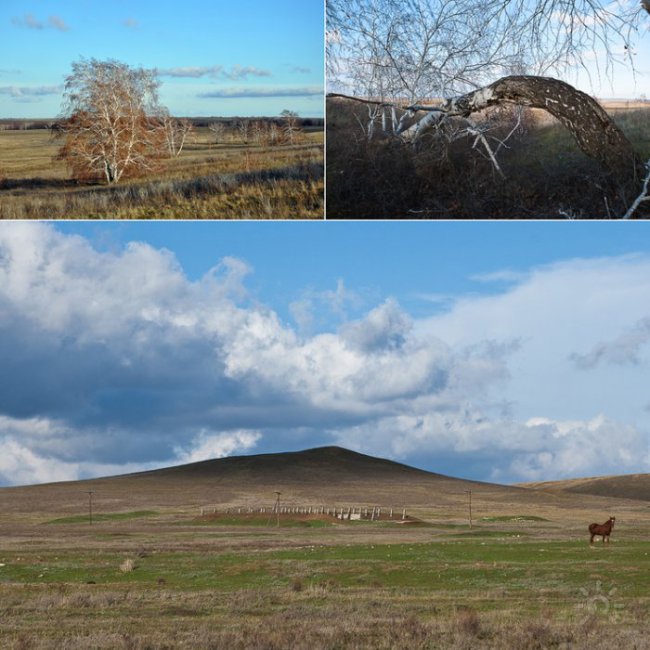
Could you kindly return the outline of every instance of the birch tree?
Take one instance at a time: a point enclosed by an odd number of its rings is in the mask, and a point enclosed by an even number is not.
[[[208,128],[213,135],[215,139],[215,143],[218,144],[222,142],[224,138],[226,132],[226,128],[223,122],[216,121],[209,124]]]
[[[169,156],[172,157],[178,157],[183,150],[187,137],[193,131],[193,126],[189,119],[183,118],[175,118],[168,113],[167,109],[162,109],[161,114],[159,118]]]
[[[594,99],[555,78],[572,66],[585,65],[585,53],[597,50],[604,54],[604,75],[611,74],[616,61],[633,67],[634,39],[642,20],[647,22],[647,0],[618,0],[612,3],[599,0],[379,0],[327,0],[327,43],[330,95],[348,97],[366,105],[368,120],[359,122],[368,141],[380,136],[417,144],[426,133],[430,141],[442,142],[468,138],[472,150],[482,152],[501,176],[498,154],[506,141],[490,141],[484,113],[475,120],[473,116],[490,107],[507,104],[545,109],[568,129],[582,150],[608,171],[623,206],[636,194],[646,170],[627,138]]]
[[[598,50],[607,53],[604,73],[611,72],[616,59],[632,64],[634,39],[642,20],[648,21],[637,0],[490,0],[327,0],[327,56],[330,90],[359,96],[387,99],[399,98],[414,103],[429,98],[461,94],[485,85],[502,76],[525,73],[538,76],[556,76],[568,66],[584,64],[584,54]]]
[[[132,67],[114,60],[83,59],[72,64],[72,73],[65,79],[64,104],[64,120],[60,132],[65,141],[57,156],[71,168],[75,178],[104,177],[109,184],[116,183],[125,175],[142,174],[153,170],[164,153],[165,141],[164,128],[157,117],[162,112],[158,103],[158,83],[155,71]]]
[[[286,109],[282,111],[280,116],[283,124],[283,131],[285,138],[289,144],[293,144],[300,132],[298,117],[298,113],[297,112]]]

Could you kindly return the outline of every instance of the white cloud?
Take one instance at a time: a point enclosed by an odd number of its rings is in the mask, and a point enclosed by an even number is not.
[[[253,66],[247,66],[235,65],[228,71],[223,71],[223,76],[231,80],[236,80],[245,79],[249,76],[260,77],[267,77],[271,76],[271,72],[267,70],[258,68]]]
[[[48,16],[48,25],[53,28],[59,31],[63,31],[64,32],[69,31],[70,28],[64,20],[60,17],[55,15]]]
[[[648,470],[647,365],[639,353],[650,302],[650,258],[641,255],[587,260],[572,260],[530,270],[496,294],[460,298],[443,314],[424,320],[413,320],[394,299],[386,299],[359,318],[349,321],[347,311],[357,298],[340,280],[332,291],[307,293],[292,306],[295,319],[307,329],[317,309],[328,309],[342,324],[310,335],[286,325],[274,310],[251,299],[245,284],[253,269],[243,260],[225,256],[199,281],[189,281],[172,253],[134,241],[121,250],[98,252],[83,237],[63,235],[46,223],[0,223],[0,349],[4,381],[11,381],[11,390],[0,389],[0,444],[7,454],[0,466],[0,481],[69,479],[90,472],[150,467],[245,451],[270,445],[274,435],[302,441],[305,428],[315,433],[310,445],[335,441],[369,452],[417,463],[444,457],[448,467],[472,466],[475,477],[507,480]],[[602,346],[609,340],[611,350],[595,353],[591,372],[579,371],[570,357]],[[637,362],[604,367],[596,361],[620,359]]]
[[[363,301],[360,295],[346,287],[343,278],[338,278],[336,289],[320,291],[309,289],[303,291],[300,297],[289,305],[289,310],[300,331],[306,334],[312,333],[313,328],[317,325],[321,326],[329,320],[330,316],[334,315],[338,320],[347,321],[349,308],[358,308],[362,305]]]
[[[604,399],[608,409],[607,416],[624,421],[649,399],[643,380],[634,381],[631,377],[632,368],[609,368],[585,374],[577,369],[571,359],[603,341],[613,340],[650,315],[650,257],[642,255],[627,255],[617,257],[569,260],[533,269],[521,281],[494,295],[461,297],[448,312],[416,323],[416,330],[423,336],[429,333],[443,339],[453,347],[484,339],[502,341],[512,337],[520,341],[520,348],[513,356],[510,367],[512,378],[505,397],[515,402],[519,416],[525,418],[540,413],[551,413],[560,418],[590,419]],[[615,382],[625,383],[625,389],[614,388]],[[643,373],[641,364],[635,371]]]
[[[471,279],[478,282],[487,283],[501,282],[510,283],[518,282],[526,279],[526,274],[521,272],[510,269],[504,269],[489,273],[478,274],[471,277]]]
[[[30,29],[38,30],[42,30],[47,27],[64,32],[69,31],[70,28],[67,24],[64,19],[56,15],[50,15],[46,23],[38,19],[30,12],[28,12],[22,17],[12,17],[11,21],[13,25]]]
[[[157,72],[160,76],[165,76],[181,78],[200,78],[204,77],[221,78],[231,80],[246,80],[249,76],[258,77],[267,77],[272,76],[271,71],[252,66],[242,66],[237,64],[228,69],[221,65],[205,66],[195,66],[177,67],[165,69],[158,69]]]
[[[28,12],[22,17],[12,17],[11,21],[15,26],[24,27],[31,29],[41,30],[44,28],[44,24],[40,21],[36,19],[32,13]]]
[[[481,470],[486,478],[495,481],[525,481],[548,480],[603,474],[621,474],[632,471],[650,471],[650,456],[647,436],[635,426],[610,420],[600,414],[588,421],[558,421],[547,418],[532,418],[525,422],[496,418],[469,407],[464,410],[430,412],[420,415],[404,415],[385,418],[334,432],[339,444],[379,455],[405,459],[417,457],[434,459],[442,454],[465,458],[465,464]]]
[[[226,98],[281,97],[299,97],[322,96],[324,92],[323,88],[319,86],[297,87],[261,87],[233,87],[216,89],[208,92],[199,93],[196,97],[203,98]]]
[[[412,327],[411,321],[394,300],[388,299],[385,303],[374,309],[361,321],[345,325],[341,330],[341,338],[351,347],[367,353],[378,350],[395,349],[402,347],[406,342],[408,334]]]
[[[181,463],[191,463],[216,458],[220,458],[251,450],[262,436],[260,431],[239,430],[230,432],[212,433],[204,430],[194,439],[188,449],[178,448],[176,452],[176,458]]]
[[[0,94],[9,95],[16,99],[23,99],[28,98],[35,99],[43,96],[52,95],[57,95],[61,94],[63,90],[63,86],[34,86],[30,87],[8,86],[0,87]]]
[[[68,462],[110,463],[157,462],[174,456],[174,449],[190,449],[196,430],[226,432],[244,428],[255,431],[272,426],[303,426],[319,421],[348,421],[361,416],[408,411],[415,402],[435,408],[467,396],[470,389],[478,401],[500,377],[506,376],[503,354],[487,348],[461,350],[454,355],[439,338],[413,336],[410,320],[395,301],[388,300],[359,320],[346,323],[339,333],[324,333],[304,338],[282,323],[275,312],[249,300],[244,282],[251,269],[244,261],[227,256],[198,282],[189,282],[171,254],[134,241],[119,252],[97,252],[82,237],[64,236],[46,224],[5,224],[0,227],[0,349],[7,376],[12,376],[13,391],[0,394],[0,414],[25,420],[37,418],[51,422],[47,445],[31,435],[30,447]],[[343,310],[350,295],[342,282],[322,298],[333,310]]]
[[[650,341],[650,318],[645,318],[638,322],[635,326],[609,342],[600,342],[588,353],[584,354],[574,353],[569,357],[579,369],[590,369],[595,367],[602,361],[609,363],[622,365],[629,364],[635,365],[640,363],[639,353],[642,347]]]
[[[205,66],[193,66],[177,67],[166,69],[158,69],[157,72],[160,76],[164,76],[184,78],[200,78],[206,76],[214,77],[220,75],[223,70],[223,66],[217,65],[207,67]]]
[[[31,449],[12,438],[6,439],[0,438],[0,480],[14,485],[49,482],[73,479],[79,477],[79,463],[53,462],[47,458],[34,453]]]
[[[513,457],[509,467],[494,472],[493,477],[498,480],[502,476],[514,475],[525,481],[536,481],[606,474],[618,475],[635,471],[650,471],[650,456],[647,436],[633,425],[613,421],[599,415],[587,421],[554,421],[547,418],[537,418],[526,423],[526,428],[539,431],[536,435],[537,449]]]

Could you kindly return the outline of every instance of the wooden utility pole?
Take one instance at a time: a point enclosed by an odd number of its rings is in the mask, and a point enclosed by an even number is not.
[[[469,527],[471,528],[473,527],[472,518],[472,491],[470,490],[465,491],[468,495],[468,501],[469,523]]]
[[[89,525],[92,525],[92,496],[94,493],[94,491],[90,490],[85,492],[88,494],[89,500]]]
[[[280,527],[280,498],[281,492],[279,491],[275,491],[276,497],[276,527]]]

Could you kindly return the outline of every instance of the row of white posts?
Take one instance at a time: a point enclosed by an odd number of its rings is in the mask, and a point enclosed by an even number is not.
[[[399,515],[399,509],[370,506],[329,507],[323,506],[315,507],[287,506],[280,506],[279,514],[291,514],[308,515],[317,514],[331,516],[343,520],[369,520],[374,521],[382,518],[393,519]],[[277,514],[277,506],[263,506],[256,508],[250,507],[231,507],[225,511],[230,514]],[[216,507],[201,507],[201,516],[217,512]],[[407,516],[405,507],[401,511],[401,519],[406,520]]]

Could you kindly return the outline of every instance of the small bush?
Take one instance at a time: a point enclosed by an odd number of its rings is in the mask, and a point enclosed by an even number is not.
[[[469,636],[478,637],[481,632],[481,624],[479,616],[477,612],[470,608],[463,608],[458,612],[457,619],[457,626],[460,631]]]
[[[124,560],[120,566],[120,571],[124,573],[128,573],[133,571],[138,567],[133,559],[127,558],[129,559]]]

